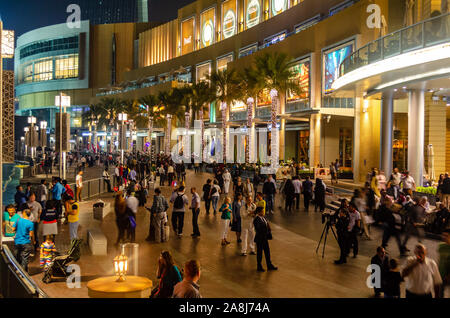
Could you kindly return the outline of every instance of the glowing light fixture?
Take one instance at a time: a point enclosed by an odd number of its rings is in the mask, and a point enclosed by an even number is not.
[[[123,282],[127,279],[125,279],[127,273],[128,267],[128,257],[122,254],[114,258],[114,271],[116,276],[118,276],[117,282]]]

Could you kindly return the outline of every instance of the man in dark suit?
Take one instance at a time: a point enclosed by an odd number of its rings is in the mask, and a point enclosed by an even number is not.
[[[376,299],[380,297],[383,290],[384,281],[386,276],[386,273],[389,272],[389,258],[386,254],[384,247],[380,246],[377,249],[377,254],[371,258],[371,264],[377,265],[380,267],[381,273],[381,288],[378,288],[374,287],[375,295]]]
[[[255,237],[254,241],[257,247],[257,270],[261,272],[265,271],[261,264],[262,260],[262,256],[263,250],[265,255],[267,268],[269,270],[277,270],[278,268],[273,265],[270,258],[270,250],[268,240],[272,238],[272,233],[271,235],[270,227],[267,221],[264,217],[264,211],[262,207],[257,207],[256,212],[257,216],[255,218],[253,222],[255,229]]]
[[[310,178],[311,177],[307,176],[305,181],[303,181],[302,186],[302,191],[304,198],[304,208],[306,212],[308,212],[309,206],[309,204],[312,198],[313,190],[313,184],[310,180]]]

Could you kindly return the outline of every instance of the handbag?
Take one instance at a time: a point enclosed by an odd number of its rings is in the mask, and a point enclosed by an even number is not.
[[[130,224],[131,228],[135,229],[136,227],[136,222],[134,216],[129,215],[131,216],[129,216]]]

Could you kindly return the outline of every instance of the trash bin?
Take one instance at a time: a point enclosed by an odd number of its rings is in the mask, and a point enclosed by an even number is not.
[[[139,244],[135,243],[124,243],[126,244],[121,244],[121,253],[126,256],[127,256],[128,260],[128,275],[138,276],[139,256]]]
[[[111,207],[110,203],[106,203],[100,200],[93,205],[93,216],[95,220],[99,220],[101,221],[105,218],[107,214],[111,212]]]

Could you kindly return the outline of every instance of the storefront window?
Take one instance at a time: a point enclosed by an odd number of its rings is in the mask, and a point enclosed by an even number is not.
[[[217,71],[222,71],[226,69],[227,69],[227,64],[233,61],[233,55],[231,54],[228,55],[217,59],[217,63],[216,67]]]
[[[197,66],[196,71],[196,75],[197,83],[203,81],[207,81],[207,79],[211,72],[211,62],[206,62],[208,63],[201,64]]]
[[[341,167],[352,167],[353,142],[353,140],[352,131],[348,129],[340,129],[339,146],[339,160]]]
[[[299,136],[298,153],[298,162],[303,163],[309,164],[309,138],[310,134],[309,130],[302,130],[298,132]]]
[[[62,79],[73,78],[78,77],[78,54],[72,54],[74,55],[69,55],[58,57],[55,60],[55,79]]]
[[[45,59],[34,63],[34,80],[35,82],[51,80],[53,79],[53,59]]]

